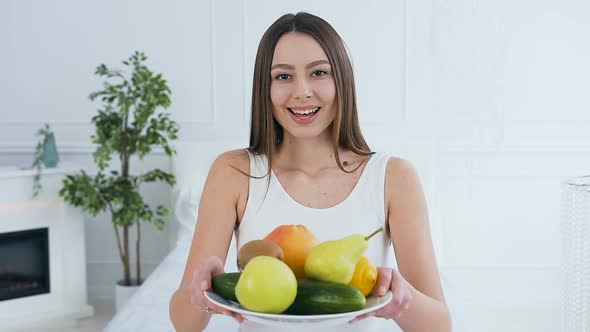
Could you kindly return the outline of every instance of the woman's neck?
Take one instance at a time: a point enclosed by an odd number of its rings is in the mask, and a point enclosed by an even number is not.
[[[286,137],[276,151],[276,166],[282,168],[297,169],[312,173],[320,169],[336,166],[333,146],[329,137],[309,139],[299,139],[290,137]]]

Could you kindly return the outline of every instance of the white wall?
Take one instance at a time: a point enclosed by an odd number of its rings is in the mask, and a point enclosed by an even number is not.
[[[590,118],[588,92],[590,45],[588,41],[590,4],[583,1],[495,1],[424,0],[404,1],[227,1],[105,1],[91,4],[72,1],[27,1],[0,2],[0,94],[0,163],[30,161],[35,130],[48,121],[56,131],[63,159],[90,165],[89,120],[96,108],[86,98],[100,83],[91,75],[98,63],[116,64],[135,49],[145,50],[153,68],[164,73],[173,89],[173,104],[170,110],[181,126],[181,139],[197,141],[215,138],[247,138],[251,76],[257,43],[265,28],[282,13],[308,10],[326,18],[341,33],[352,53],[356,71],[361,123],[369,142],[426,142],[434,145],[439,163],[436,175],[442,222],[440,264],[458,287],[457,291],[474,331],[497,331],[508,325],[516,331],[559,331],[560,277],[560,182],[566,177],[585,173],[590,169]],[[117,260],[112,243],[112,229],[106,221],[88,221],[90,291],[99,296],[108,296],[107,287],[116,274]],[[156,264],[168,250],[158,233],[144,244],[148,262]],[[167,165],[167,160],[160,154],[153,156],[156,164]],[[166,200],[154,191],[148,193],[152,200]]]
[[[425,119],[432,117],[438,124],[436,129],[441,161],[439,177],[442,215],[444,219],[443,263],[450,268],[452,278],[461,285],[461,294],[467,304],[465,310],[473,317],[481,317],[477,322],[477,331],[505,330],[498,325],[499,320],[519,331],[559,331],[560,287],[560,183],[565,177],[587,173],[590,167],[588,120],[590,103],[584,90],[590,73],[588,35],[590,24],[585,19],[590,11],[589,3],[580,1],[487,1],[483,2],[433,1],[427,10],[420,9],[420,16],[430,18],[429,32],[414,38],[421,43],[422,54],[430,54],[431,72],[430,109],[415,110]]]

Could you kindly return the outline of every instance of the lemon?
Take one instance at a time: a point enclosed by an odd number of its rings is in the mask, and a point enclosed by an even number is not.
[[[258,256],[251,259],[245,267],[239,279],[235,289],[236,296],[240,304],[245,308],[249,310],[264,313],[280,313],[286,310],[294,301],[297,293],[297,281],[295,276],[291,269],[282,261],[274,257],[266,256]]]
[[[376,268],[367,258],[363,256],[356,264],[354,274],[349,284],[362,292],[364,296],[370,295],[374,288],[376,284],[378,277],[378,272]]]

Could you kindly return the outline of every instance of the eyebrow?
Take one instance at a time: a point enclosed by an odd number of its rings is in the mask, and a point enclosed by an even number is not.
[[[308,69],[321,64],[329,64],[329,61],[327,60],[316,60],[306,65],[305,68]],[[280,68],[292,70],[296,68],[292,65],[286,64],[276,64],[271,67],[271,71],[275,69]]]

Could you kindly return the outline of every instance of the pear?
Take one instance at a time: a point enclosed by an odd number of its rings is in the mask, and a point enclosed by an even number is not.
[[[361,234],[355,234],[337,240],[325,241],[312,248],[305,262],[305,273],[308,278],[319,280],[348,284],[353,276],[356,265],[368,247],[368,240],[384,229],[380,228],[368,236]]]

